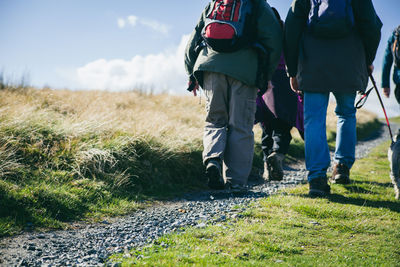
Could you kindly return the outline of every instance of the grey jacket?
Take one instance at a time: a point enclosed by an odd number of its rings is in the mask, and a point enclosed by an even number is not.
[[[365,90],[368,82],[368,77],[367,66],[371,65],[375,57],[380,40],[382,23],[376,14],[371,0],[353,0],[352,3],[355,22],[355,29],[353,33],[343,38],[337,39],[323,39],[313,37],[307,30],[307,21],[309,12],[311,7],[310,0],[294,0],[287,16],[285,26],[285,40],[284,42],[285,54],[289,75],[298,79],[300,90],[312,92],[337,92],[348,93]]]
[[[221,53],[214,51],[208,47],[202,49],[197,57],[195,50],[196,46],[201,38],[201,30],[203,30],[207,7],[203,12],[197,25],[192,33],[186,48],[185,57],[185,65],[187,74],[190,75],[194,74],[202,87],[201,72],[205,71],[221,73],[236,79],[250,86],[257,86],[257,82],[256,78],[258,63],[258,56],[256,50],[252,48],[246,48],[230,53]],[[263,0],[254,0],[255,8],[257,16],[257,29],[256,34],[258,43],[262,45],[269,55],[268,60],[267,76],[269,81],[279,61],[283,42],[283,33],[279,23],[269,5]]]

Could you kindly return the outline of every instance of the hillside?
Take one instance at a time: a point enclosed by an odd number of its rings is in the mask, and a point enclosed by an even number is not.
[[[22,229],[64,227],[66,222],[84,219],[96,219],[104,217],[125,214],[144,205],[149,201],[163,199],[188,191],[204,189],[203,168],[201,162],[202,140],[202,129],[204,122],[204,98],[199,105],[199,99],[190,96],[148,95],[137,91],[116,93],[95,91],[84,91],[21,89],[13,90],[5,88],[0,93],[0,236],[13,235]],[[361,110],[358,115],[359,121],[359,133],[366,135],[378,127],[379,123],[373,114]],[[292,158],[301,157],[303,142],[296,136],[290,152]],[[334,139],[335,120],[330,107],[328,123],[331,145]],[[259,168],[263,166],[259,148],[256,153],[254,165]],[[256,126],[256,140],[259,144],[260,131]]]

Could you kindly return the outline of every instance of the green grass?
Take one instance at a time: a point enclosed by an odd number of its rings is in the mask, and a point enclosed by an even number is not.
[[[25,229],[34,229],[41,230],[67,228],[70,222],[85,220],[90,221],[101,220],[107,216],[119,216],[152,203],[156,200],[168,199],[186,192],[206,189],[206,183],[203,176],[204,168],[201,162],[202,144],[202,129],[204,122],[204,109],[195,98],[163,95],[148,95],[136,92],[115,93],[101,92],[76,92],[46,89],[40,90],[3,83],[0,93],[0,237],[14,235]],[[293,139],[288,158],[296,159],[304,156],[304,145],[300,139]],[[258,175],[258,168],[263,168],[262,152],[258,142],[253,165]],[[359,125],[366,125],[373,120],[368,119]]]
[[[386,153],[389,143],[385,143],[374,150],[367,158],[357,161],[351,172],[352,185],[332,185],[332,195],[326,198],[308,198],[308,185],[297,187],[258,201],[242,214],[241,218],[230,219],[226,222],[213,224],[201,229],[195,228],[187,228],[181,233],[170,234],[143,248],[135,249],[128,254],[112,256],[112,262],[123,262],[123,266],[133,265],[146,266],[309,266],[399,266],[400,258],[400,202],[395,200],[389,176],[389,168]]]
[[[23,122],[23,127],[3,128],[0,121],[0,146],[6,147],[3,157],[8,157],[8,163],[12,158],[18,159],[13,167],[8,170],[3,168],[3,174],[0,180],[0,237],[18,232],[28,224],[36,227],[59,228],[66,225],[62,223],[87,218],[121,215],[145,205],[144,201],[154,199],[163,199],[204,186],[201,175],[202,171],[200,144],[192,151],[174,151],[152,138],[137,138],[130,136],[117,136],[107,137],[96,135],[71,138],[65,133],[56,132],[58,128],[47,124]],[[186,177],[195,178],[190,180]]]
[[[0,237],[14,235],[25,229],[56,229],[68,227],[68,222],[83,220],[93,221],[100,220],[107,216],[120,216],[146,206],[153,201],[170,198],[192,190],[204,189],[206,185],[203,175],[203,167],[201,163],[201,141],[197,137],[188,144],[180,145],[146,134],[134,134],[128,131],[100,128],[96,123],[92,130],[83,119],[81,127],[72,128],[64,125],[64,120],[73,119],[75,114],[67,116],[63,111],[53,111],[54,107],[46,108],[36,108],[34,104],[42,102],[44,97],[35,95],[35,91],[18,91],[6,90],[0,93],[13,98],[22,98],[29,103],[29,111],[21,118],[3,111],[7,109],[17,109],[6,103],[0,103],[2,110],[0,114]],[[22,107],[23,112],[28,108]]]

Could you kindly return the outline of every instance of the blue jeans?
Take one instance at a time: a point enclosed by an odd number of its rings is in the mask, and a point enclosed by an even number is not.
[[[330,165],[330,157],[326,134],[326,120],[327,108],[329,100],[329,93],[317,93],[305,92],[304,97],[304,115],[305,137],[305,147],[306,167],[308,171],[308,181],[318,177],[325,177],[327,169]],[[338,118],[337,125],[336,145],[335,154],[335,161],[344,164],[350,169],[355,161],[356,129],[356,111],[354,104],[356,93],[334,93],[337,102],[335,112]]]

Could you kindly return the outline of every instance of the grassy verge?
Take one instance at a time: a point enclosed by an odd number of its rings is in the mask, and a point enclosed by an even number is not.
[[[316,199],[307,197],[308,187],[304,185],[281,193],[259,201],[247,210],[241,217],[202,228],[188,228],[183,233],[170,235],[160,239],[145,248],[133,250],[127,255],[115,255],[112,261],[123,262],[123,266],[134,264],[142,266],[184,266],[188,265],[201,266],[350,266],[398,266],[400,259],[400,231],[398,226],[400,222],[400,205],[395,200],[389,177],[389,167],[386,158],[388,143],[379,147],[367,158],[357,161],[351,173],[354,182],[349,185],[333,185],[331,197]]]
[[[96,220],[106,216],[122,215],[144,206],[149,200],[169,198],[183,192],[206,187],[202,175],[203,169],[201,162],[201,144],[202,108],[195,99],[162,95],[152,96],[137,92],[119,93],[95,92],[77,92],[10,88],[0,91],[0,237],[14,234],[25,228],[57,228],[66,227],[68,222],[85,219]]]
[[[15,234],[24,229],[51,228],[61,228],[67,226],[66,222],[81,220],[97,220],[107,216],[113,216],[125,214],[143,206],[155,199],[166,199],[193,190],[205,189],[201,160],[204,107],[198,104],[198,99],[190,97],[145,94],[138,92],[113,93],[107,92],[75,92],[49,89],[37,90],[25,87],[19,88],[4,85],[0,89],[0,237]],[[292,158],[302,157],[303,144],[299,137],[295,137],[291,150]],[[260,148],[260,129],[256,127],[258,141],[254,164],[255,168],[262,168],[262,154]],[[365,113],[367,119],[361,120],[361,126],[372,121],[369,113]],[[334,127],[328,127],[328,131],[334,131]]]

